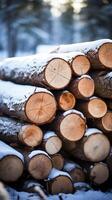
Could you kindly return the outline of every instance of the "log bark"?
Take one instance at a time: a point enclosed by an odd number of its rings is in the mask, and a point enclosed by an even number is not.
[[[67,86],[71,79],[72,73],[71,67],[70,66],[68,62],[72,57],[65,54],[58,55],[56,54],[44,54],[42,55],[35,55],[23,57],[8,58],[4,60],[0,63],[0,79],[12,81],[16,83],[32,85],[37,86],[42,86],[47,87],[51,89],[61,89]]]
[[[84,75],[79,78],[73,80],[68,87],[71,92],[73,93],[76,98],[81,99],[86,99],[91,97],[94,93],[94,82],[92,78],[88,75]]]
[[[24,166],[24,159],[22,154],[17,151],[13,148],[1,141],[0,142],[0,180],[7,182],[13,182],[18,180],[16,179],[19,179],[23,172]]]
[[[109,155],[110,149],[110,144],[108,139],[100,130],[93,128],[88,128],[84,136],[81,140],[76,143],[76,147],[75,148],[73,152],[72,150],[72,155],[75,159],[76,158],[87,161],[95,162],[99,162],[104,160]]]
[[[107,106],[106,104],[101,98],[97,97],[91,97],[89,100],[85,101],[78,102],[77,106],[77,110],[78,109],[82,112],[83,112],[86,118],[95,118],[97,119],[102,117],[106,114],[107,110]]]
[[[94,79],[95,85],[95,93],[99,96],[105,98],[107,98],[112,99],[112,72],[104,71],[100,71],[102,72],[96,73],[95,72],[91,74],[92,78]]]
[[[112,181],[111,177],[112,179],[112,146],[111,149],[110,153],[107,158],[106,161],[107,164],[109,169],[110,175],[110,177],[111,181]]]
[[[56,133],[52,131],[48,131],[44,133],[43,143],[42,146],[45,151],[50,155],[56,154],[57,153],[61,150],[62,146],[62,142],[60,138],[55,134]]]
[[[102,40],[98,40],[89,42],[79,43],[75,44],[61,45],[55,49],[54,50],[53,52],[58,53],[62,53],[78,51],[85,53],[90,61],[92,65],[92,68],[97,69],[112,69],[112,40],[108,39],[100,39]]]
[[[66,110],[73,109],[75,107],[76,101],[75,95],[73,95],[70,91],[66,90],[62,91],[58,91],[56,94],[55,92],[55,98],[56,98],[59,109],[63,111],[68,111]]]
[[[58,154],[51,155],[52,163],[53,164],[53,168],[56,168],[58,170],[62,170],[64,166],[64,158],[60,153],[56,153]]]
[[[43,151],[39,150],[35,150],[33,151],[28,155],[27,160],[27,167],[28,171],[32,177],[38,180],[41,180],[47,178],[52,168],[52,163],[51,159],[47,153]]]
[[[47,123],[53,119],[56,111],[56,102],[54,97],[52,93],[47,90],[43,88],[38,88],[31,86],[18,85],[10,82],[7,82],[0,80],[0,109],[3,113],[16,118],[37,124],[43,124]],[[48,111],[49,109],[49,113]]]
[[[17,121],[17,120],[6,117],[0,116],[0,140],[1,140],[5,142],[10,144],[11,143],[20,143],[26,145],[30,147],[34,147],[39,145],[41,142],[43,137],[43,133],[41,129],[39,127],[32,124],[29,124]]]
[[[72,178],[72,179],[74,183],[80,182],[84,182],[85,180],[85,174],[81,167],[81,166],[76,163],[75,162],[66,160],[66,162],[65,162],[63,170],[69,173]]]
[[[65,193],[72,193],[73,191],[73,185],[72,180],[69,174],[65,172],[57,170],[54,167],[49,175],[46,185],[47,185],[47,191],[54,195],[54,194]]]
[[[69,110],[65,112],[56,118],[54,124],[54,128],[56,132],[62,140],[70,141],[70,142],[72,141],[73,142],[78,140],[82,138],[85,132],[86,126],[86,122],[85,118],[82,113],[76,110],[72,109],[70,110]]]

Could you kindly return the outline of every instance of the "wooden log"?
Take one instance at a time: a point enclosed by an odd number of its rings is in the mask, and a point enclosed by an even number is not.
[[[40,197],[41,199],[46,200],[47,200],[47,197],[46,192],[43,186],[41,185],[43,184],[41,184],[35,180],[28,180],[24,182],[22,189],[25,191],[31,193],[29,192],[33,193],[37,193]]]
[[[74,108],[76,103],[76,99],[74,95],[69,91],[67,90],[63,90],[65,91],[59,91],[55,94],[55,98],[56,98],[59,109],[63,111],[68,111],[66,110],[73,109]]]
[[[106,114],[107,110],[107,106],[106,104],[101,98],[97,97],[91,97],[90,99],[86,101],[80,101],[82,102],[78,103],[77,108],[78,109],[82,112],[83,112],[87,119],[88,118],[100,118],[104,116]]]
[[[112,99],[112,80],[111,82],[112,78],[112,72],[104,71],[102,71],[98,73],[93,72],[95,73],[91,73],[92,78],[94,79],[95,85],[95,93],[99,96],[103,98],[107,98]]]
[[[0,64],[0,78],[3,80],[7,80],[22,84],[38,86],[43,86],[47,87],[51,89],[61,89],[67,86],[71,79],[72,73],[71,67],[70,66],[68,62],[68,60],[72,58],[72,56],[69,56],[65,54],[58,55],[56,54],[45,54],[41,55],[35,55],[23,57],[8,58],[4,60]]]
[[[9,195],[7,191],[2,182],[0,182],[0,200],[9,200]]]
[[[59,136],[60,138],[61,136],[62,140],[66,140],[71,142],[76,141],[82,138],[85,132],[86,126],[86,120],[84,116],[81,112],[80,112],[76,110],[73,109],[69,110],[63,113],[55,119],[54,126],[54,128],[56,132]]]
[[[51,159],[47,153],[43,151],[39,150],[35,150],[33,151],[28,155],[27,160],[27,167],[28,171],[32,177],[38,180],[41,180],[47,178],[52,168],[52,163]]]
[[[56,153],[58,154],[55,154],[51,156],[53,167],[54,168],[59,169],[57,170],[62,170],[64,166],[64,158],[60,153]]]
[[[112,52],[112,40],[108,39],[102,39],[100,40],[99,40],[88,42],[74,44],[62,45],[58,46],[53,52],[58,53],[62,53],[78,51],[82,52],[87,55],[92,65],[92,68],[97,69],[112,69],[112,56],[111,58]]]
[[[75,158],[81,159],[82,160],[95,162],[99,162],[105,159],[109,155],[110,149],[110,144],[108,138],[99,130],[95,128],[88,128],[84,136],[81,140],[76,143],[76,147],[75,148],[73,152],[72,150],[72,156]]]
[[[108,156],[106,160],[106,162],[108,166],[110,174],[110,178],[112,178],[112,147],[111,145],[111,150],[109,155]],[[112,182],[112,179],[111,180]]]
[[[21,120],[29,121],[36,124],[44,124],[50,122],[54,117],[56,110],[56,102],[54,97],[52,93],[47,90],[43,88],[38,88],[31,86],[18,85],[10,82],[0,80],[0,110],[5,114],[9,115],[9,116],[17,118]]]
[[[85,180],[85,174],[80,165],[72,161],[66,160],[66,162],[65,162],[63,170],[69,173],[72,178],[73,182],[75,183],[80,182],[84,182]]]
[[[43,133],[41,129],[39,127],[32,124],[29,124],[17,121],[17,120],[6,117],[0,116],[0,140],[1,140],[7,143],[16,143],[21,142],[19,143],[24,144],[30,147],[34,147],[39,145],[41,142],[43,137]]]
[[[20,178],[21,174],[22,176],[24,165],[24,159],[22,154],[17,151],[13,148],[1,141],[0,142],[0,180],[7,182],[13,182]]]
[[[55,195],[53,194],[66,193],[72,193],[73,191],[73,185],[72,180],[70,176],[67,172],[60,171],[54,168],[53,168],[50,174],[49,175],[46,185],[47,185],[47,191],[52,194]]]
[[[45,151],[50,155],[56,154],[57,153],[61,150],[62,146],[62,142],[60,138],[55,134],[56,133],[52,131],[49,131],[45,132],[43,140],[43,144],[42,145]]]
[[[68,141],[63,141],[63,149],[68,152],[70,152],[74,151],[74,150],[76,146],[76,142]]]
[[[94,82],[92,78],[88,75],[84,75],[80,77],[76,79],[75,79],[71,82],[69,86],[69,90],[73,93],[76,98],[81,99],[86,99],[90,97],[94,94]]]

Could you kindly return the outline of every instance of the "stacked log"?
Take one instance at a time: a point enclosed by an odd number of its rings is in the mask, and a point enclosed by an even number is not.
[[[8,58],[1,61],[0,66],[0,180],[11,185],[11,187],[30,193],[34,193],[40,198],[46,200],[48,194],[72,193],[78,190],[88,190],[91,186],[100,188],[102,184],[108,183],[112,176],[112,155],[111,151],[112,147],[112,93],[112,71],[112,40],[106,39],[97,41],[67,45],[62,45],[55,49],[54,53],[15,58]]]

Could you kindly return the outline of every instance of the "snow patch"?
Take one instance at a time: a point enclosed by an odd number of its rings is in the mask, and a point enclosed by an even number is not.
[[[61,171],[54,168],[53,168],[50,173],[48,177],[48,180],[51,180],[59,176],[66,176],[70,178],[71,180],[71,176],[66,172]]]
[[[103,132],[96,128],[88,128],[88,130],[87,128],[84,136],[88,136],[87,137],[97,133],[101,133]]]
[[[63,115],[64,116],[66,116],[70,114],[75,114],[80,115],[85,121],[85,118],[83,114],[84,113],[82,113],[79,111],[74,109],[70,109],[70,110],[64,112]]]
[[[35,150],[31,152],[28,156],[30,159],[35,156],[38,155],[45,155],[51,159],[49,155],[44,151],[40,150]]]

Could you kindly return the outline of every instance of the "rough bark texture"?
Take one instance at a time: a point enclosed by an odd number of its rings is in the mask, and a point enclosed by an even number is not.
[[[32,123],[41,124],[51,121],[55,114],[56,110],[56,102],[54,97],[51,92],[43,88],[38,88],[31,86],[27,86],[19,85],[9,82],[1,81],[0,79],[0,111],[12,117],[18,118],[18,119],[27,121],[31,121]],[[44,112],[48,109],[49,109],[49,113]],[[46,100],[48,100],[47,102],[46,104]],[[51,108],[51,112],[50,110]],[[41,114],[40,112],[41,110]]]

